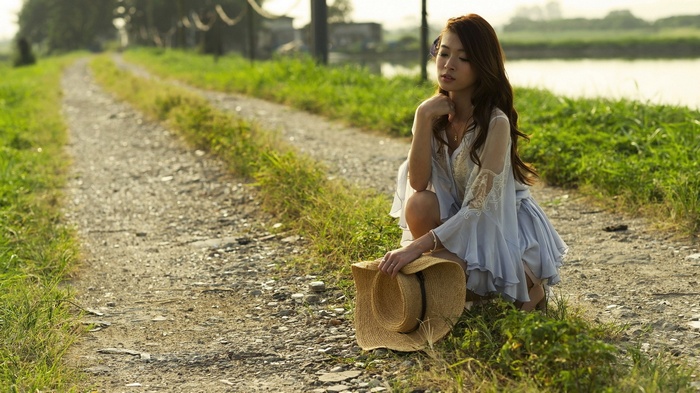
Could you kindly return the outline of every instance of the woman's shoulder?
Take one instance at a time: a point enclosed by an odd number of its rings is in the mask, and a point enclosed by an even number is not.
[[[494,107],[491,113],[490,120],[491,121],[492,121],[498,118],[502,118],[506,120],[509,120],[508,116],[506,115],[504,111],[497,107]]]

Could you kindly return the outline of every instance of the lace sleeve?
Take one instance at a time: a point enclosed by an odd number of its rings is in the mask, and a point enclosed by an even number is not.
[[[476,212],[478,214],[500,203],[503,197],[506,180],[510,170],[510,127],[507,119],[503,117],[495,117],[491,122],[486,140],[479,155],[481,165],[473,171],[467,184],[463,205],[465,214]]]

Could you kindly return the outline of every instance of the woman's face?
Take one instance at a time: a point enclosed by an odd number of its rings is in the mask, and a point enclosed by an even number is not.
[[[439,87],[447,92],[458,92],[471,90],[476,82],[476,76],[471,66],[468,54],[466,54],[458,36],[449,30],[443,33],[436,59],[436,68]]]

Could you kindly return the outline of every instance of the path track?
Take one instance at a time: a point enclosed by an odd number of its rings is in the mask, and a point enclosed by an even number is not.
[[[149,122],[127,105],[115,101],[94,84],[83,61],[68,69],[64,77],[65,112],[71,135],[70,152],[74,158],[74,175],[69,187],[68,217],[79,229],[84,252],[84,267],[74,283],[81,304],[102,314],[85,318],[105,325],[72,348],[70,359],[92,376],[89,382],[103,392],[125,391],[128,384],[141,384],[142,391],[194,392],[253,391],[322,391],[339,383],[351,391],[382,390],[398,374],[380,369],[373,373],[351,366],[341,367],[332,359],[358,355],[351,323],[345,316],[343,293],[331,289],[321,294],[321,304],[301,305],[290,295],[307,294],[311,277],[295,277],[280,269],[288,255],[303,248],[303,238],[272,236],[264,229],[275,223],[259,212],[254,190],[225,172],[216,160],[190,148],[160,125]],[[533,192],[571,249],[562,272],[563,281],[556,291],[600,320],[630,324],[625,335],[652,350],[667,350],[696,362],[700,344],[697,322],[700,315],[697,246],[671,240],[641,220],[611,214],[584,203],[575,193],[549,187],[536,187]],[[286,140],[329,166],[331,174],[391,195],[397,167],[405,157],[409,142],[365,132],[284,106],[244,96],[188,88],[208,98],[217,107],[259,122],[265,128],[279,130]],[[319,375],[333,370],[349,372],[343,382],[322,382]],[[625,223],[627,231],[605,232],[603,227]],[[132,354],[104,353],[106,348],[127,348]],[[118,60],[121,65],[143,76],[146,71]]]

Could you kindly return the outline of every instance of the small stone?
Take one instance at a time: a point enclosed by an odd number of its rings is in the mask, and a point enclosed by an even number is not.
[[[299,240],[301,237],[297,235],[291,235],[293,236],[289,236],[282,239],[281,240],[282,243],[293,243]]]
[[[109,374],[111,370],[109,367],[105,366],[95,366],[84,369],[85,372],[90,373],[96,375],[105,374]]]
[[[329,392],[334,392],[338,393],[346,391],[350,389],[350,387],[345,385],[340,384],[338,385],[334,385],[326,388],[326,391]]]
[[[125,385],[127,387],[140,387],[143,385],[140,383],[130,383]]]
[[[362,372],[358,370],[347,370],[349,371],[333,372],[324,374],[319,377],[319,381],[326,382],[339,382],[358,377]]]
[[[310,304],[316,304],[320,302],[320,296],[313,294],[309,294],[304,297],[304,299],[305,301]]]
[[[328,324],[332,326],[338,326],[342,325],[342,320],[334,318],[328,321]]]
[[[688,260],[695,261],[700,261],[700,253],[696,253],[694,254],[689,255],[684,259]]]
[[[325,291],[326,289],[325,283],[322,281],[314,281],[309,283],[309,288],[312,292],[316,292],[316,293]]]
[[[305,295],[300,293],[296,293],[291,295],[292,300],[297,303],[303,303]]]

